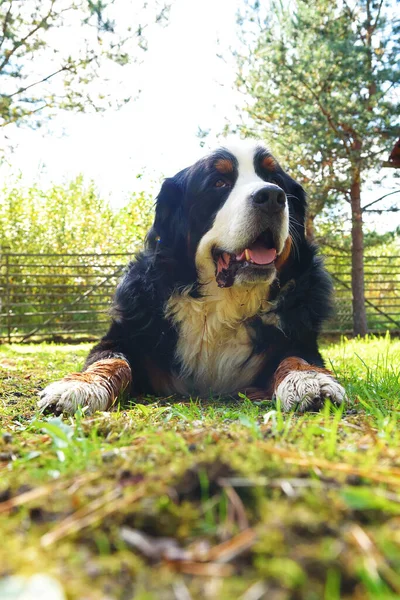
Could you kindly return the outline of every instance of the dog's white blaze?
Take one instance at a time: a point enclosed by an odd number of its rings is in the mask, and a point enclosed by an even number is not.
[[[249,332],[244,321],[259,313],[265,314],[274,306],[267,301],[268,284],[256,284],[240,287],[233,287],[222,290],[216,287],[215,280],[209,295],[198,299],[191,298],[187,293],[178,293],[172,296],[167,305],[167,316],[175,323],[179,330],[179,335],[175,357],[181,362],[182,367],[180,372],[176,374],[180,384],[176,391],[180,393],[215,394],[232,393],[250,386],[265,360],[263,355],[251,355],[253,347]]]
[[[223,146],[238,160],[238,179],[224,204],[217,213],[211,228],[202,238],[196,253],[196,263],[201,281],[207,281],[214,276],[215,267],[212,255],[213,246],[222,247],[228,252],[235,253],[242,251],[248,244],[253,231],[257,228],[258,213],[252,209],[249,199],[251,195],[265,186],[266,182],[257,175],[254,168],[254,156],[260,144],[242,140],[239,144],[227,144]],[[286,202],[277,250],[278,255],[282,251],[289,232],[289,218],[288,207]]]
[[[238,160],[238,178],[226,201],[216,215],[213,225],[200,241],[196,256],[199,279],[203,284],[203,297],[197,299],[191,298],[188,292],[178,292],[171,297],[167,305],[166,314],[175,324],[179,331],[176,353],[176,357],[181,364],[181,371],[176,374],[176,390],[180,393],[217,394],[232,393],[252,385],[264,362],[264,355],[252,355],[253,345],[246,321],[257,314],[267,317],[270,323],[280,327],[276,316],[270,312],[272,304],[267,301],[270,282],[247,283],[222,289],[218,288],[215,277],[215,266],[211,251],[215,245],[235,254],[244,249],[257,227],[257,212],[251,208],[250,195],[265,186],[266,182],[257,175],[254,168],[254,156],[259,144],[242,140],[238,145],[225,144],[225,148]],[[277,252],[281,253],[288,234],[288,209],[286,205]],[[271,278],[275,277],[272,270]]]
[[[281,401],[283,410],[289,410],[296,404],[300,404],[299,411],[305,411],[312,401],[318,397],[325,398],[330,398],[333,403],[340,404],[346,400],[346,393],[344,389],[335,379],[332,375],[310,370],[308,371],[291,371],[279,385],[276,390],[276,397]]]

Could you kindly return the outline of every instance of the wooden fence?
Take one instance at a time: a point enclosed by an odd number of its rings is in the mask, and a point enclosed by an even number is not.
[[[113,293],[127,263],[131,257],[127,254],[32,254],[3,252],[0,256],[0,341],[17,342],[48,340],[61,341],[95,339],[106,332],[109,321],[109,310]],[[395,256],[365,258],[366,303],[370,332],[400,331],[400,256]],[[333,278],[335,286],[335,316],[327,325],[326,332],[352,333],[352,323],[350,260],[348,255],[329,255],[326,259],[326,264]]]
[[[368,328],[371,333],[382,333],[389,330],[395,333],[400,333],[400,256],[364,256],[364,269],[365,299]],[[352,303],[351,280],[351,257],[347,254],[332,254],[325,257],[325,264],[333,279],[335,290],[335,311],[334,316],[326,326],[326,332],[347,333],[352,333]]]
[[[110,319],[108,314],[113,293],[129,259],[128,254],[49,254],[3,253],[0,257],[0,339],[18,342],[52,339],[57,341],[99,337],[106,331]]]

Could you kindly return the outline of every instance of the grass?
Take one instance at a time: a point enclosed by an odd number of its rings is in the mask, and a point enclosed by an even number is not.
[[[36,393],[47,383],[79,368],[90,346],[22,345],[0,347],[0,530],[4,539],[0,547],[0,598],[18,599],[16,587],[31,584],[33,575],[41,574],[43,590],[60,583],[62,589],[42,597],[78,600],[116,599],[121,600],[259,599],[284,600],[394,599],[400,597],[400,341],[373,337],[366,340],[354,340],[323,346],[324,357],[347,388],[351,403],[343,410],[327,406],[320,414],[284,414],[270,402],[251,402],[247,399],[190,400],[140,398],[136,403],[88,418],[80,411],[72,418],[47,418],[36,411]]]

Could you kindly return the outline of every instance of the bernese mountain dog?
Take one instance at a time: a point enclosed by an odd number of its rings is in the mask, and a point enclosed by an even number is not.
[[[144,248],[129,265],[116,290],[110,330],[89,354],[82,372],[69,375],[42,390],[39,407],[57,412],[74,413],[80,405],[89,413],[108,410],[124,390],[134,397],[144,394],[166,396],[174,394],[193,397],[230,396],[243,392],[251,398],[278,398],[284,411],[296,408],[300,411],[319,409],[327,398],[337,405],[346,400],[345,390],[325,367],[316,341],[322,324],[330,313],[332,284],[316,249],[305,237],[306,198],[302,187],[291,178],[262,143],[239,141],[235,145],[227,144],[164,182],[157,198],[154,223],[148,234]]]

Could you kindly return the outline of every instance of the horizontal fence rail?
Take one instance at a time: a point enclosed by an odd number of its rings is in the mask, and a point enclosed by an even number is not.
[[[93,339],[105,334],[110,320],[109,314],[114,289],[132,255],[124,253],[98,254],[36,254],[3,252],[0,256],[0,339],[10,342],[40,341],[49,339],[62,341],[66,340]]]
[[[0,341],[21,342],[46,340],[67,341],[98,338],[106,332],[110,320],[109,313],[114,290],[132,255],[125,253],[97,254],[35,254],[2,252],[0,256]],[[400,332],[400,256],[366,256],[365,261],[365,299],[369,331],[377,333],[389,330]],[[328,333],[351,333],[352,327],[351,261],[349,254],[329,254],[325,259],[325,264],[333,279],[335,290],[335,313],[324,329]]]
[[[365,303],[366,308],[368,328],[371,333],[379,333],[387,331],[400,332],[400,256],[393,255],[391,256],[364,256],[364,267]],[[349,254],[330,254],[325,257],[325,264],[333,279],[335,290],[335,310],[333,318],[328,322],[325,328],[327,332],[337,332],[350,333],[352,329],[352,301],[351,278],[351,258]]]

